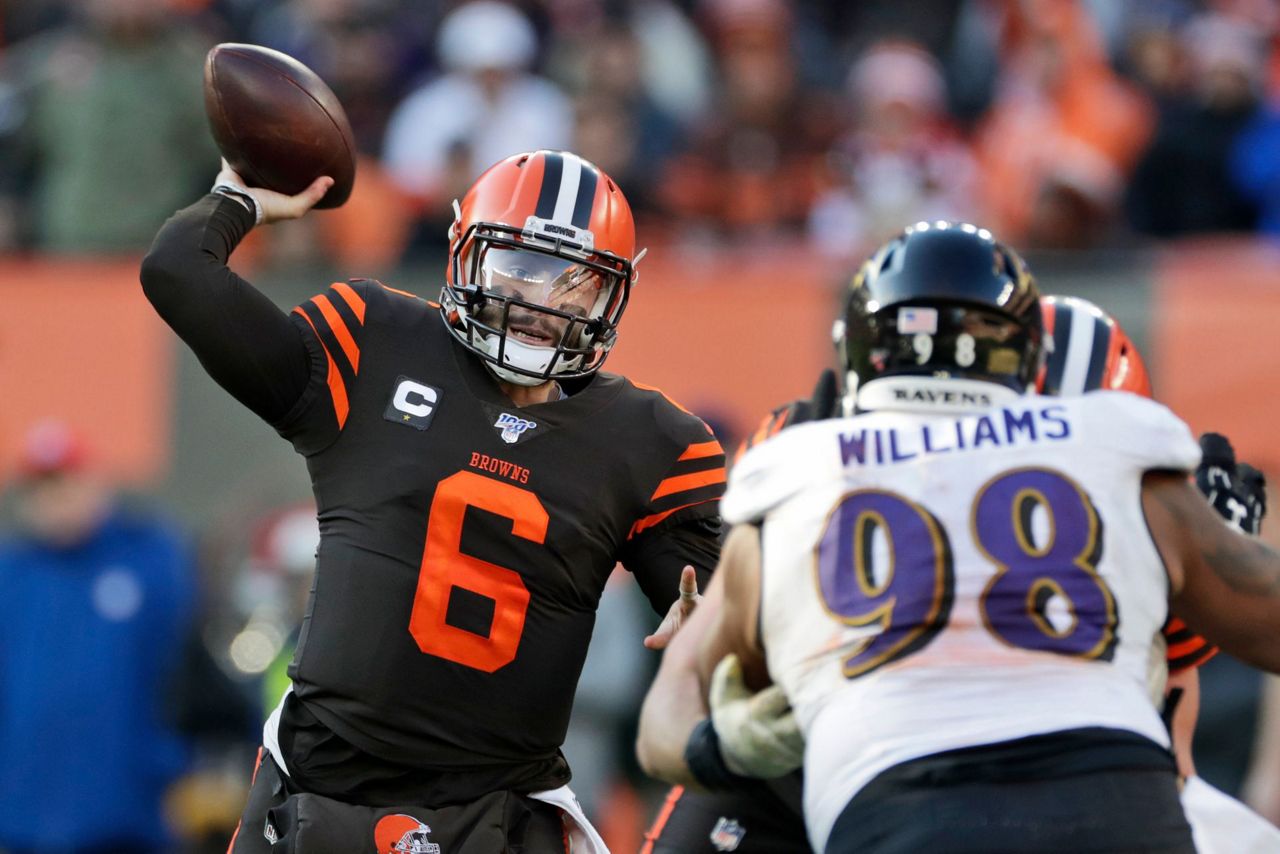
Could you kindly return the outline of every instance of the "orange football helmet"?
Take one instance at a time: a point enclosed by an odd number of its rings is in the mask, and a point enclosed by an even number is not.
[[[1045,337],[1052,342],[1048,357],[1040,373],[1036,389],[1043,395],[1071,396],[1098,389],[1128,391],[1148,398],[1152,397],[1149,375],[1136,346],[1115,319],[1094,303],[1077,297],[1047,296],[1041,299]]]
[[[538,385],[551,379],[581,377],[599,369],[616,340],[616,330],[636,277],[635,227],[630,207],[617,185],[598,167],[572,153],[541,150],[509,156],[484,173],[455,207],[455,219],[449,230],[449,262],[441,302],[442,315],[451,332],[465,346],[482,358],[500,379],[522,385]]]

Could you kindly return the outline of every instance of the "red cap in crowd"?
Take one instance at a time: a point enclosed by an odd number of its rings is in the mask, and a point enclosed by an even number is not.
[[[89,458],[88,446],[83,434],[65,421],[50,418],[42,420],[31,426],[25,434],[18,462],[18,471],[21,478],[29,479],[83,470]]]

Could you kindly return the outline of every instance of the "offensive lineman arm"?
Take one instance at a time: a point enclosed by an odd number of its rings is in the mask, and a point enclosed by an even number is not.
[[[1216,433],[1205,433],[1198,438],[1203,457],[1195,472],[1195,483],[1214,509],[1230,526],[1246,534],[1258,535],[1266,512],[1265,479],[1253,466],[1237,462],[1234,450],[1226,437]],[[1199,666],[1213,654],[1213,647],[1200,640],[1201,650],[1189,653],[1192,662],[1174,670],[1171,661],[1169,678],[1166,688],[1166,703],[1173,702],[1173,711],[1169,725],[1180,775],[1187,779],[1195,775],[1192,746],[1194,731],[1200,705]],[[1185,639],[1190,630],[1183,625],[1177,636]],[[1267,728],[1259,727],[1260,739],[1267,737]],[[1166,639],[1172,641],[1173,636],[1166,633]],[[1192,634],[1192,644],[1198,640]]]
[[[1144,515],[1170,578],[1171,610],[1208,639],[1244,661],[1271,672],[1280,672],[1280,645],[1274,641],[1280,634],[1280,552],[1259,540],[1228,527],[1183,473],[1149,471],[1142,480],[1142,502]]]
[[[728,534],[718,567],[698,608],[668,646],[658,672],[642,706],[637,747],[638,760],[648,774],[673,783],[700,785],[685,760],[685,749],[693,730],[708,714],[707,694],[716,666],[726,655],[735,654],[742,664],[745,683],[755,690],[770,684],[763,656],[756,637],[759,596],[760,555],[758,530],[751,526],[737,526]]]
[[[256,221],[248,203],[238,198],[211,194],[171,217],[161,229],[142,264],[140,277],[145,295],[162,318],[190,346],[211,376],[240,402],[271,424],[285,416],[306,388],[310,376],[309,353],[298,329],[278,306],[226,266],[228,258]],[[255,188],[245,190],[263,210],[263,223],[300,217],[318,201],[333,181],[321,177],[302,193],[292,197]],[[224,164],[218,184],[241,184],[240,178]]]
[[[683,760],[684,748],[694,728],[708,713],[697,668],[698,649],[722,603],[723,589],[721,574],[717,572],[712,577],[698,606],[666,648],[654,680],[644,699],[640,714],[636,751],[641,766],[649,775],[682,783],[694,782]]]

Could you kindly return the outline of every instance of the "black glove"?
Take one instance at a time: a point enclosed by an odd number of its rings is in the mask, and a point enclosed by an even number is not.
[[[839,416],[840,394],[835,372],[826,368],[820,375],[811,397],[794,401],[772,410],[753,433],[748,434],[741,444],[736,456],[740,456],[751,448],[767,439],[788,426]]]
[[[1195,473],[1196,485],[1219,514],[1238,530],[1251,535],[1258,535],[1266,509],[1265,476],[1251,465],[1236,462],[1234,450],[1225,436],[1215,433],[1206,433],[1199,438],[1203,457]]]
[[[787,426],[812,421],[836,417],[839,413],[839,388],[835,372],[831,369],[824,369],[820,375],[811,397],[799,400],[790,405],[791,412],[785,422]]]

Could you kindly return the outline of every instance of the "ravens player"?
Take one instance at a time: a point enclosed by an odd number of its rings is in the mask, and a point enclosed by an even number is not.
[[[777,854],[807,850],[801,811],[801,781],[798,772],[771,780],[747,779],[722,792],[673,787],[644,840],[644,854],[730,850],[744,854]],[[1036,385],[1040,394],[1073,395],[1100,389],[1127,391],[1150,398],[1150,377],[1138,350],[1123,328],[1097,305],[1076,297],[1045,296],[1041,299],[1048,353]],[[1165,712],[1182,778],[1194,779],[1191,744],[1198,701],[1198,667],[1216,654],[1216,648],[1191,631],[1180,619],[1172,616],[1164,628],[1169,679]],[[1237,466],[1226,442],[1211,433],[1202,439],[1205,455],[1195,481],[1222,516],[1237,523],[1247,533],[1257,534],[1265,507],[1261,475],[1245,463]],[[837,415],[838,383],[832,370],[823,373],[811,397],[786,404],[769,413],[738,450],[738,455],[790,426]],[[680,657],[691,651],[692,631],[666,654],[663,667],[667,684]],[[714,609],[720,592],[716,587],[701,607]],[[1198,829],[1184,785],[1182,798],[1198,834]],[[650,695],[650,703],[662,703],[664,691],[656,688]],[[683,712],[701,717],[700,708]],[[681,713],[667,707],[663,715]],[[1239,826],[1238,810],[1231,815]],[[778,768],[787,765],[783,755]]]
[[[1280,666],[1262,641],[1276,619],[1269,586],[1248,583],[1255,573],[1276,577],[1280,556],[1259,544],[1227,535],[1175,470],[1192,467],[1199,451],[1168,412],[1130,397],[1093,396],[1050,406],[1016,397],[1036,373],[1040,311],[1026,304],[1035,288],[1019,259],[979,229],[943,225],[911,229],[868,263],[851,292],[841,343],[861,417],[798,428],[744,457],[729,494],[726,516],[763,525],[763,539],[748,526],[735,528],[707,605],[723,591],[723,607],[701,610],[666,658],[689,656],[684,639],[711,633],[696,662],[705,680],[726,650],[745,657],[745,681],[759,687],[778,675],[795,704],[808,742],[806,811],[811,841],[818,850],[987,850],[1021,845],[1040,850],[1089,850],[1091,846],[1191,851],[1189,830],[1180,818],[1166,740],[1147,692],[1147,666],[1158,626],[1151,606],[1171,585],[1173,606],[1264,667]],[[639,753],[648,768],[675,779],[726,784],[752,760],[757,771],[783,766],[793,742],[759,723],[778,714],[775,698],[727,690],[722,665],[710,687],[717,726],[665,727],[652,695],[646,702]],[[984,480],[971,515],[948,506],[947,497],[976,477]],[[817,536],[814,566],[771,576],[768,566],[806,560],[810,534]],[[821,454],[828,438],[839,439],[835,466],[799,457]],[[1146,516],[1157,543],[1129,534],[1144,527],[1125,516]],[[1142,482],[1143,502],[1124,503],[1129,481]],[[1084,487],[1063,488],[1067,460]],[[836,570],[850,560],[856,585]],[[1050,447],[1075,435],[1067,454]]]
[[[145,295],[218,383],[277,430],[304,457],[312,479],[321,532],[315,581],[290,672],[292,688],[266,723],[255,779],[232,852],[261,852],[295,832],[372,844],[378,822],[393,815],[421,820],[443,850],[564,850],[563,814],[579,851],[602,847],[566,786],[571,775],[560,749],[603,586],[617,561],[632,571],[664,622],[645,644],[661,647],[696,598],[696,575],[705,578],[718,553],[717,503],[725,482],[723,451],[705,424],[655,390],[599,370],[615,341],[639,261],[630,209],[618,186],[594,165],[570,152],[535,151],[506,158],[482,175],[455,208],[444,289],[437,303],[367,280],[342,281],[287,313],[226,266],[229,256],[254,225],[305,215],[332,183],[324,177],[293,198],[245,185],[225,164],[214,191],[164,224],[141,268]]]

